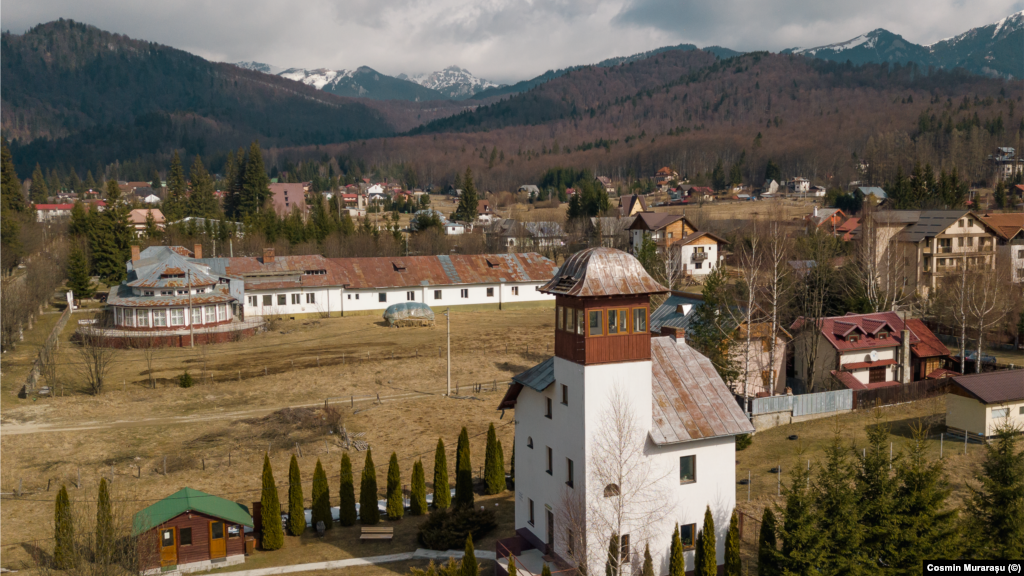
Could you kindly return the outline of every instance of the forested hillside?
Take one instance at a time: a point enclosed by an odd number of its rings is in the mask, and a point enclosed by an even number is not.
[[[45,166],[64,162],[84,171],[112,161],[168,152],[175,148],[200,154],[235,148],[256,138],[269,145],[316,144],[387,135],[394,131],[385,114],[360,102],[334,96],[299,83],[224,64],[212,63],[183,51],[106,32],[84,24],[63,20],[37,26],[22,35],[4,33],[0,42],[2,53],[2,128],[11,145],[20,172],[27,173],[37,161]]]
[[[451,181],[459,170],[471,165],[484,188],[507,189],[537,180],[549,167],[572,166],[615,177],[646,176],[666,164],[696,180],[710,173],[721,160],[727,170],[736,164],[745,182],[760,183],[768,159],[774,159],[787,177],[801,175],[822,183],[846,184],[853,180],[884,182],[894,178],[897,166],[908,172],[917,159],[939,167],[953,168],[977,183],[989,177],[985,161],[994,146],[1015,146],[1021,125],[1021,83],[977,76],[961,71],[925,71],[915,66],[842,64],[789,55],[752,53],[720,61],[704,51],[670,51],[642,61],[608,68],[583,68],[495,104],[428,124],[405,137],[391,138],[383,142],[328,147],[335,153],[359,158],[369,165],[413,165],[420,176],[430,173],[432,182]],[[860,159],[868,161],[866,174],[857,169]]]

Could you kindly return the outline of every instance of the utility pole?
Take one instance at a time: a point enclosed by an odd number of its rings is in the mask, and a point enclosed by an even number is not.
[[[194,348],[194,320],[192,303],[191,275],[189,269],[187,273],[188,299],[189,315],[188,319],[190,331],[190,347]]]
[[[450,397],[451,389],[451,366],[450,343],[450,307],[448,307],[445,312],[447,327],[447,391],[446,396]]]

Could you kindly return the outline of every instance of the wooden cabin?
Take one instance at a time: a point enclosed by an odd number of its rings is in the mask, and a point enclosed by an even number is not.
[[[253,521],[247,507],[241,504],[186,487],[138,512],[134,517],[133,532],[138,538],[139,571],[142,575],[204,571],[244,562],[245,550],[244,526],[253,527]]]

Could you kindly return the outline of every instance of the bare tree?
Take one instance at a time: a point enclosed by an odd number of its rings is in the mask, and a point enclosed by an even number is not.
[[[133,348],[139,350],[142,354],[146,365],[150,388],[154,389],[156,388],[154,372],[154,365],[156,356],[159,349],[159,342],[157,337],[152,332],[144,331],[134,335],[129,340],[129,345]]]
[[[835,237],[816,230],[804,243],[806,250],[805,256],[813,265],[800,280],[799,288],[797,292],[797,305],[803,320],[801,329],[809,332],[806,338],[805,368],[807,392],[814,391],[819,378],[829,369],[818,357],[818,346],[821,341],[817,334],[821,319],[827,315],[827,300],[837,284],[843,281],[839,270],[834,266],[833,262],[840,252],[839,242]]]
[[[623,389],[616,387],[610,391],[606,410],[599,418],[600,423],[592,438],[585,485],[587,494],[572,494],[583,490],[564,490],[559,513],[563,540],[571,550],[578,569],[590,575],[604,561],[611,563],[616,573],[633,559],[625,557],[609,558],[603,546],[587,546],[586,542],[608,542],[612,536],[630,535],[631,550],[642,550],[654,535],[653,528],[659,525],[671,508],[666,491],[668,472],[658,468],[644,450],[648,431],[640,426],[631,399]]]
[[[904,247],[899,240],[901,226],[892,225],[891,212],[877,212],[867,208],[861,220],[861,234],[855,245],[854,257],[856,261],[857,283],[851,283],[850,288],[862,290],[864,297],[874,312],[894,310],[896,306],[909,300],[911,295],[907,293],[903,284],[906,273]]]
[[[81,339],[76,350],[79,362],[75,364],[80,375],[85,381],[91,393],[96,396],[101,393],[107,377],[111,369],[120,356],[120,350],[110,347],[104,347],[101,337],[94,334],[86,333],[81,335]]]
[[[970,300],[973,286],[968,280],[969,274],[964,260],[955,260],[958,267],[956,276],[947,276],[944,280],[944,289],[938,295],[936,308],[951,317],[955,325],[959,329],[960,369],[961,374],[965,372],[966,362],[967,330],[970,321],[968,300]]]
[[[730,313],[740,316],[735,319],[734,324],[740,326],[746,325],[744,338],[741,380],[743,388],[741,392],[745,399],[750,397],[748,386],[751,372],[752,334],[752,328],[755,318],[757,288],[760,282],[761,270],[763,263],[762,237],[758,234],[751,234],[739,241],[736,248],[737,266],[741,282],[737,284],[736,300],[741,305],[736,309],[729,307]]]
[[[763,303],[761,307],[766,315],[766,321],[770,327],[768,335],[768,375],[767,388],[773,391],[776,387],[774,369],[776,357],[779,352],[777,343],[782,315],[789,304],[792,294],[791,277],[791,269],[788,263],[792,255],[792,242],[782,224],[783,219],[781,214],[771,214],[760,228],[759,232],[763,238],[764,253],[763,280]]]
[[[999,324],[1008,313],[1011,305],[1010,285],[1007,279],[1001,278],[999,274],[990,271],[984,272],[979,270],[978,273],[972,274],[972,279],[970,283],[970,296],[967,300],[967,308],[970,319],[974,328],[977,332],[975,372],[980,374],[982,361],[982,347],[985,331]]]

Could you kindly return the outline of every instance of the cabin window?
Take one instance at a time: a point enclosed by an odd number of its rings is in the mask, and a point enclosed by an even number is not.
[[[546,410],[545,417],[549,419],[552,419],[552,402],[551,398],[546,398]]]
[[[548,475],[553,475],[553,452],[551,448],[547,446],[547,467],[546,471]]]
[[[180,308],[174,308],[170,310],[171,314],[171,326],[180,326],[184,325],[184,309]]]
[[[161,530],[161,546],[165,548],[168,547],[173,547],[175,543],[174,540],[174,529]]]
[[[220,539],[224,538],[224,522],[211,522],[211,539]]]
[[[414,291],[407,291],[406,295],[407,297],[407,301],[414,301],[415,299],[415,295]]]
[[[589,311],[589,336],[601,336],[603,323],[602,320],[602,311],[598,310]]]
[[[561,385],[562,397],[561,403],[567,406],[568,404],[568,389],[567,385],[562,384],[564,385]]]
[[[607,485],[604,489],[604,497],[619,496],[621,492],[619,487],[616,483],[612,483]]]
[[[572,460],[567,458],[566,460],[567,464],[567,476],[566,485],[573,489],[574,485],[574,464]]]
[[[442,291],[440,290],[434,290],[434,300],[438,300],[442,299]]]
[[[609,310],[608,315],[608,335],[621,334],[629,334],[628,312],[627,309],[620,309],[618,310]]]
[[[695,456],[692,455],[680,457],[680,484],[692,483],[696,481],[695,472]]]
[[[239,537],[241,533],[239,525],[228,525],[228,538],[234,538]]]
[[[166,312],[163,308],[158,310],[154,310],[153,315],[153,323],[154,327],[163,327],[167,326],[167,319]]]
[[[192,528],[180,528],[179,531],[180,546],[187,546],[192,544]]]
[[[564,320],[565,308],[559,305],[556,309],[556,324],[558,330],[564,330],[565,325]]]
[[[217,310],[215,306],[206,306],[205,309],[205,315],[206,323],[213,323],[217,321]]]
[[[577,335],[584,335],[584,325],[585,319],[584,314],[582,310],[575,310],[576,324],[576,331]]]
[[[680,539],[684,550],[689,550],[695,547],[696,524],[679,525],[680,535]]]
[[[281,294],[277,295],[277,302],[278,306],[286,306],[287,304],[287,295],[285,294]]]
[[[387,294],[382,292],[378,294],[379,303],[380,302],[386,302],[387,300]]]
[[[519,294],[519,288],[518,286],[515,286],[511,287],[511,292],[513,296],[518,296]]]
[[[633,333],[645,333],[647,330],[647,312],[646,308],[635,308],[633,311],[633,319],[634,323],[633,328]]]
[[[883,367],[875,367],[869,369],[869,383],[885,382],[886,378],[886,367],[882,366]]]
[[[493,297],[494,295],[494,288],[492,287],[490,287],[486,289],[486,296],[489,297]]]
[[[269,307],[273,305],[272,295],[264,295],[262,301],[262,305],[265,307]]]
[[[461,288],[460,293],[461,298],[469,298],[469,293],[468,289],[462,289]]]
[[[316,302],[315,297],[315,293],[307,293],[306,296],[306,303],[309,304],[315,304]]]
[[[139,310],[138,315],[137,322],[139,327],[149,327],[149,310]]]

